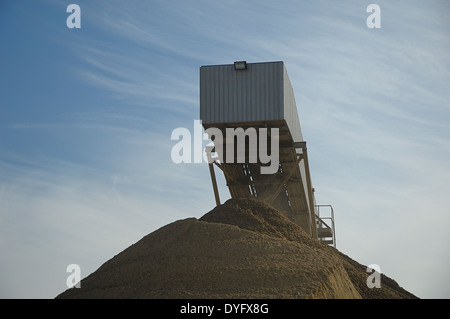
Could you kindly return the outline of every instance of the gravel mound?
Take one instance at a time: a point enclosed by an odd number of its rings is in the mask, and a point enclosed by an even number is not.
[[[284,298],[416,298],[387,276],[381,275],[381,288],[368,289],[366,282],[368,275],[365,267],[335,249],[310,238],[302,229],[272,207],[261,202],[245,199],[231,199],[222,205],[212,210],[199,219],[189,218],[171,223],[149,234],[105,263],[93,273],[81,281],[81,288],[70,288],[56,297],[59,298]]]

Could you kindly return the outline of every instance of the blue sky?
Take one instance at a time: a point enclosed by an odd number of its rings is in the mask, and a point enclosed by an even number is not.
[[[379,264],[382,271],[408,290],[422,298],[450,298],[447,276],[450,260],[445,233],[449,229],[450,191],[450,24],[448,17],[450,6],[447,1],[209,1],[203,0],[181,1],[64,1],[60,0],[26,1],[4,0],[0,7],[0,298],[52,298],[66,289],[66,266],[73,263],[81,265],[82,278],[93,272],[103,263],[150,232],[177,219],[202,216],[215,205],[208,169],[205,164],[174,164],[171,160],[171,131],[178,127],[192,128],[199,115],[199,68],[203,65],[232,63],[237,60],[252,62],[284,61],[294,89],[303,135],[308,144],[310,167],[318,203],[334,205],[338,249],[364,265]],[[368,29],[366,6],[375,2],[381,7],[381,29]],[[72,2],[81,7],[81,30],[66,27],[67,7]],[[219,174],[220,193],[223,202],[230,196]]]

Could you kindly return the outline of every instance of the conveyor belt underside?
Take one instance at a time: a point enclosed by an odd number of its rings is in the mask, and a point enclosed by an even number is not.
[[[251,198],[264,201],[271,205],[280,211],[286,216],[299,225],[308,233],[312,236],[312,225],[316,222],[311,220],[311,216],[309,206],[308,193],[305,189],[306,181],[303,180],[306,176],[302,176],[300,167],[305,164],[300,162],[305,160],[301,149],[295,148],[293,141],[288,128],[284,123],[276,123],[279,130],[279,168],[277,172],[273,174],[261,174],[261,166],[266,166],[269,164],[255,163],[249,163],[247,155],[244,163],[237,163],[236,149],[234,153],[236,157],[232,163],[215,163],[223,172],[232,198]],[[217,149],[224,149],[221,158],[226,159],[226,145],[233,142],[227,140],[224,133],[223,147]],[[259,127],[267,127],[267,123],[261,123]],[[252,123],[252,127],[255,127],[255,123]],[[244,127],[241,122],[240,127]],[[248,146],[246,150],[248,155]]]

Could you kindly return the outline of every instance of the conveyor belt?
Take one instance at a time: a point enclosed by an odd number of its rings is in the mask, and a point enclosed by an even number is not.
[[[314,203],[310,194],[312,188],[306,172],[302,174],[302,168],[309,167],[301,161],[307,161],[305,143],[294,143],[286,125],[282,121],[278,123],[265,123],[260,125],[269,129],[275,127],[279,129],[279,156],[278,171],[274,174],[261,174],[261,166],[267,166],[261,162],[249,163],[248,158],[248,143],[246,147],[246,162],[237,164],[237,151],[234,152],[235,156],[233,163],[214,162],[223,172],[232,198],[251,198],[264,201],[273,206],[301,227],[313,237],[317,237],[315,224]],[[217,127],[223,130],[227,127],[247,127],[243,123],[235,124],[209,124],[204,127]],[[216,148],[224,150],[219,157],[226,159],[226,145],[234,141],[227,141],[225,132],[223,132],[223,145]],[[250,126],[255,128],[255,122]],[[311,189],[309,193],[307,188]]]

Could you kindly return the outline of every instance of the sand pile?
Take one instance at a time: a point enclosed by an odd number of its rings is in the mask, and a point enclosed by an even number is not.
[[[415,296],[401,288],[394,280],[382,275],[380,289],[369,289],[366,284],[367,277],[366,268],[333,248],[311,239],[302,229],[272,207],[257,201],[232,199],[214,209],[199,219],[191,218],[180,220],[165,226],[146,236],[105,263],[97,270],[82,281],[80,289],[69,289],[56,298],[415,298]]]

